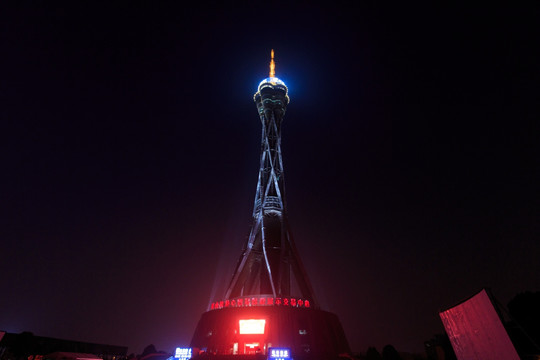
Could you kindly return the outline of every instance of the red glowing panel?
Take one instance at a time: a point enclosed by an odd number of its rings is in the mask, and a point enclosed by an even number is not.
[[[482,290],[481,292],[464,302],[439,314],[443,323],[458,359],[460,360],[479,359],[494,359],[519,360],[519,357],[486,291]]]
[[[239,320],[240,335],[241,334],[264,334],[266,320],[264,319],[247,319],[245,320]]]

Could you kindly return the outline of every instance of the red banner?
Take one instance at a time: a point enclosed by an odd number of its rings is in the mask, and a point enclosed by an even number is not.
[[[211,303],[211,310],[221,309],[225,308],[234,307],[241,307],[264,306],[282,306],[297,307],[310,308],[310,304],[309,300],[300,299],[296,298],[285,298],[263,297],[245,297],[228,300],[224,300]]]

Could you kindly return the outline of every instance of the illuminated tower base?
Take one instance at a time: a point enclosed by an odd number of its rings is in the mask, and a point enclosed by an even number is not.
[[[334,359],[340,354],[349,353],[349,347],[341,325],[336,315],[322,310],[282,306],[256,306],[248,307],[227,308],[209,311],[203,314],[196,329],[191,345],[195,352],[202,350],[209,354],[222,355],[250,355],[261,354],[269,356],[269,348],[286,348],[291,350],[290,356],[295,359]],[[247,322],[242,320],[252,320]]]
[[[195,350],[194,354],[204,351],[205,356],[253,356],[257,355],[278,359],[331,359],[349,351],[347,340],[337,316],[320,309],[309,280],[293,241],[286,214],[283,164],[281,153],[281,125],[289,100],[287,87],[283,81],[275,77],[273,51],[269,77],[261,82],[254,96],[262,126],[260,167],[253,212],[253,224],[248,238],[245,244],[223,300],[215,301],[201,319],[195,332],[191,345]]]

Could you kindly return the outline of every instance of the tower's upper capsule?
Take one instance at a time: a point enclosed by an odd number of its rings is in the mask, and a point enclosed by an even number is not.
[[[286,86],[284,82],[278,78],[276,77],[270,77],[266,78],[259,83],[258,89],[260,90],[260,89],[263,84],[278,85]]]
[[[287,93],[288,89],[284,82],[275,76],[274,50],[272,48],[271,53],[271,57],[269,77],[264,79],[260,82],[258,86],[257,93],[259,93],[264,87],[280,88],[284,91],[287,98],[288,99]]]

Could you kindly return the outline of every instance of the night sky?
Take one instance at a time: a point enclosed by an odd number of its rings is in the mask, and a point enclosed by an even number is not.
[[[392,344],[400,351],[423,351],[423,342],[444,331],[437,313],[489,286],[503,305],[520,291],[540,291],[539,41],[540,5],[532,2],[503,6],[412,4],[408,2],[346,6],[332,1],[323,6],[266,2],[240,7],[228,2],[182,5],[178,2],[21,2],[1,5],[0,39],[0,330],[126,346],[136,355],[151,343],[164,352],[189,343],[198,319],[231,275],[249,230],[259,164],[261,124],[252,97],[260,80],[268,76],[269,50],[276,49],[276,73],[289,87],[290,102],[281,133],[289,218],[295,240],[322,307],[339,315],[353,351]]]

